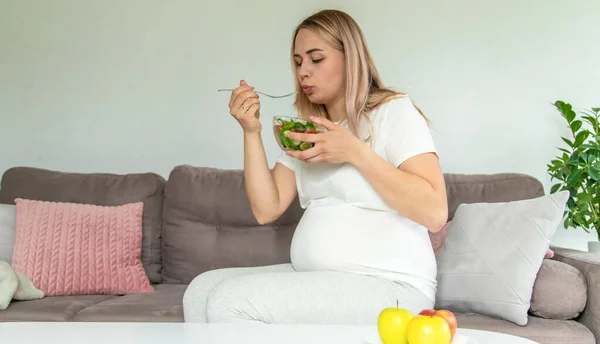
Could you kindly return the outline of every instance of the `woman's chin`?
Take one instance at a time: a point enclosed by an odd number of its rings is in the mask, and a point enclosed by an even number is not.
[[[322,98],[315,94],[307,94],[307,97],[308,99],[311,103],[321,105],[325,103],[322,100]]]

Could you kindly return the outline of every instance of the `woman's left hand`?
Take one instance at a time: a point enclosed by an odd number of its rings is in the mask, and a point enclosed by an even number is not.
[[[362,151],[367,146],[348,130],[322,117],[311,117],[310,118],[314,123],[324,127],[328,130],[323,133],[306,133],[288,132],[288,138],[295,140],[315,143],[313,147],[303,151],[287,151],[288,155],[307,162],[352,163],[359,159]]]

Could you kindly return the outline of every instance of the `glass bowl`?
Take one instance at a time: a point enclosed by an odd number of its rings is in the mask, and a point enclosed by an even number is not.
[[[297,117],[275,116],[273,118],[273,130],[276,141],[282,150],[287,151],[287,150],[302,151],[313,147],[315,143],[293,140],[285,136],[290,131],[294,132],[311,133],[316,134],[328,131],[323,127],[315,124],[311,121],[304,120]]]

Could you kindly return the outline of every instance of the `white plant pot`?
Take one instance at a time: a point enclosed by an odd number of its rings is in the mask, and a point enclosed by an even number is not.
[[[594,253],[600,253],[600,241],[589,241],[588,244],[588,251]]]

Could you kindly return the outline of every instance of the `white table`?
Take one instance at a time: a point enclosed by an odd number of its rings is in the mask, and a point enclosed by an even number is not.
[[[226,344],[230,343],[261,344],[293,344],[318,343],[329,344],[335,343],[356,344],[381,344],[377,331],[376,326],[332,326],[310,325],[274,325],[252,324],[200,324],[178,323],[103,323],[81,322],[0,322],[0,343],[7,344],[41,343],[48,344],[154,344]],[[453,344],[531,344],[535,342],[521,338],[497,333],[475,330],[459,329]]]

